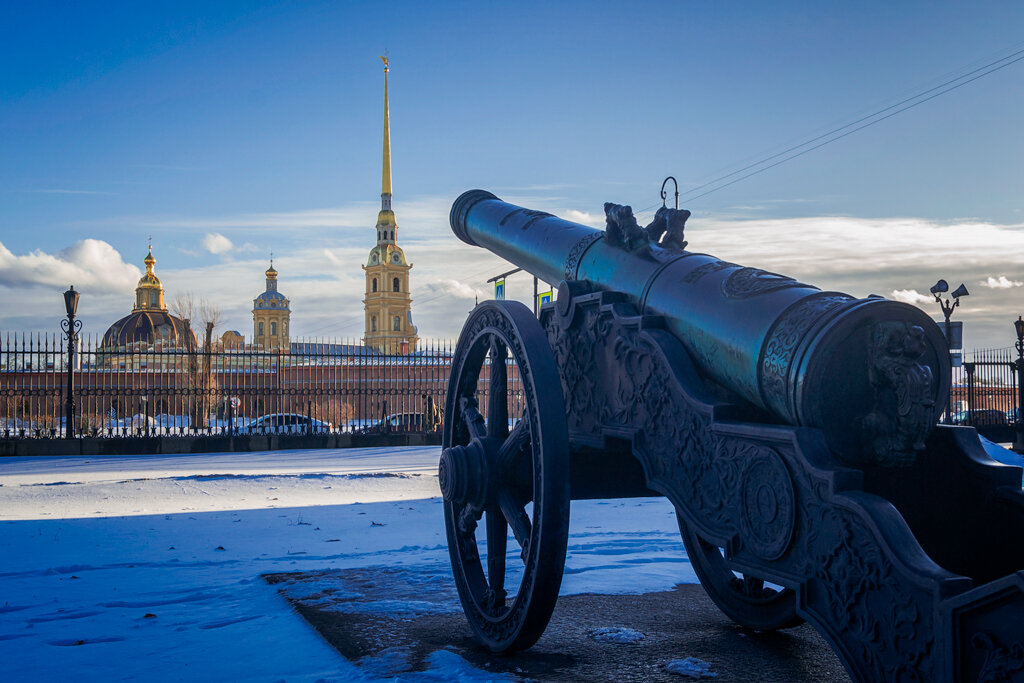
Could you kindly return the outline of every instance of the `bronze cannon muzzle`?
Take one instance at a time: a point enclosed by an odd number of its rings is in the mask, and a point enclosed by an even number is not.
[[[711,256],[648,243],[634,249],[611,243],[605,232],[501,201],[488,191],[471,190],[457,198],[450,215],[452,230],[464,243],[484,247],[551,284],[580,280],[593,289],[623,293],[641,314],[663,316],[666,328],[682,343],[703,375],[783,423],[820,428],[833,452],[846,464],[904,465],[912,460],[939,419],[949,394],[950,364],[944,337],[935,323],[917,307],[877,297],[859,299],[843,293],[827,292],[785,276],[724,261]]]

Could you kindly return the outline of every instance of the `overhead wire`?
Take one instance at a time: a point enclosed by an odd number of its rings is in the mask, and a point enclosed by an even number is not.
[[[908,103],[914,103],[868,124],[857,128],[847,134],[860,130],[925,102],[1024,59],[1024,49],[1022,49],[913,95],[888,106],[805,141],[763,158],[736,170],[691,188],[682,194],[690,194],[697,191],[794,151],[879,116],[884,113]],[[956,85],[925,99],[920,98],[996,65],[1001,62],[1007,63]],[[844,135],[833,138],[837,140],[846,136]],[[810,148],[815,150],[822,145]]]
[[[681,193],[689,202],[695,200],[758,174],[888,119],[1005,68],[1024,59],[1024,50],[1019,50],[918,93],[863,117],[764,158],[758,161],[689,189]],[[757,169],[721,185],[715,184],[751,169]],[[712,189],[696,194],[692,193],[713,185]],[[763,165],[779,157],[783,157],[774,163]]]

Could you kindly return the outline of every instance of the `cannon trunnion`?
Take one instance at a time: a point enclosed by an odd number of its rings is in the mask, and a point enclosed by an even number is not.
[[[541,636],[554,608],[564,567],[571,498],[664,495],[675,505],[683,542],[700,581],[721,610],[740,624],[762,630],[789,627],[807,620],[829,641],[855,681],[1024,681],[1024,500],[1020,471],[987,458],[973,428],[947,427],[919,430],[921,443],[897,463],[864,458],[851,468],[849,450],[840,458],[824,427],[789,423],[711,375],[680,337],[676,321],[643,307],[636,296],[589,281],[568,280],[560,284],[557,301],[542,308],[539,322],[521,303],[497,301],[481,303],[467,321],[454,354],[439,472],[453,572],[466,615],[481,641],[496,652],[527,648]],[[859,340],[871,348],[854,358],[867,364],[880,395],[900,384],[900,376],[934,368],[919,347],[922,337],[885,312]],[[903,403],[875,402],[876,421],[929,401],[919,395]],[[848,429],[859,430],[856,447],[877,453],[878,444],[864,444],[864,425],[849,418]],[[941,381],[916,378],[902,386],[933,390]],[[453,228],[466,209],[453,206]]]

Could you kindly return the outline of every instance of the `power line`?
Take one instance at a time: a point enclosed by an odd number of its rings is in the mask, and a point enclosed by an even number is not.
[[[1024,58],[1024,49],[1022,49],[982,66],[948,80],[914,95],[817,136],[759,160],[741,168],[689,189],[683,194],[692,193],[772,160],[835,134],[905,104],[913,101],[958,81],[966,78],[1000,63],[1018,57],[1012,61],[1002,66],[1008,66],[1014,62]],[[979,78],[992,72],[987,72],[977,77]],[[958,86],[966,84],[972,81],[966,81]]]
[[[878,118],[873,118],[899,105],[893,105],[808,141],[771,156],[761,161],[692,189],[682,194],[687,194],[767,162],[781,155],[800,148],[868,119],[873,119],[841,134],[821,142],[740,177],[699,194],[686,197],[686,201],[692,201],[751,177],[864,129],[961,87],[1009,66],[1024,59],[1024,49],[1008,57],[991,63],[981,68],[989,70],[954,85],[949,85],[967,76],[953,79],[941,85],[907,99],[900,103],[913,102]],[[918,99],[923,95],[943,87],[944,89],[922,99]],[[1014,56],[1012,60],[998,66],[993,65]]]

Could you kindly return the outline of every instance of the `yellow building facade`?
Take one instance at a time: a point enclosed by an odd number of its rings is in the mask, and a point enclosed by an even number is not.
[[[397,244],[398,227],[392,207],[392,197],[388,89],[389,64],[383,56],[385,78],[384,101],[383,157],[381,207],[376,224],[376,245],[370,250],[366,264],[362,266],[365,274],[365,288],[364,301],[365,323],[364,344],[385,353],[410,353],[416,350],[418,341],[417,330],[412,321],[410,287],[410,271],[413,265],[408,263],[404,251]]]
[[[284,350],[288,351],[290,347],[289,329],[290,319],[290,301],[276,289],[278,272],[274,269],[272,260],[266,273],[266,290],[254,299],[253,318],[254,329],[253,342],[256,346],[268,351]]]

